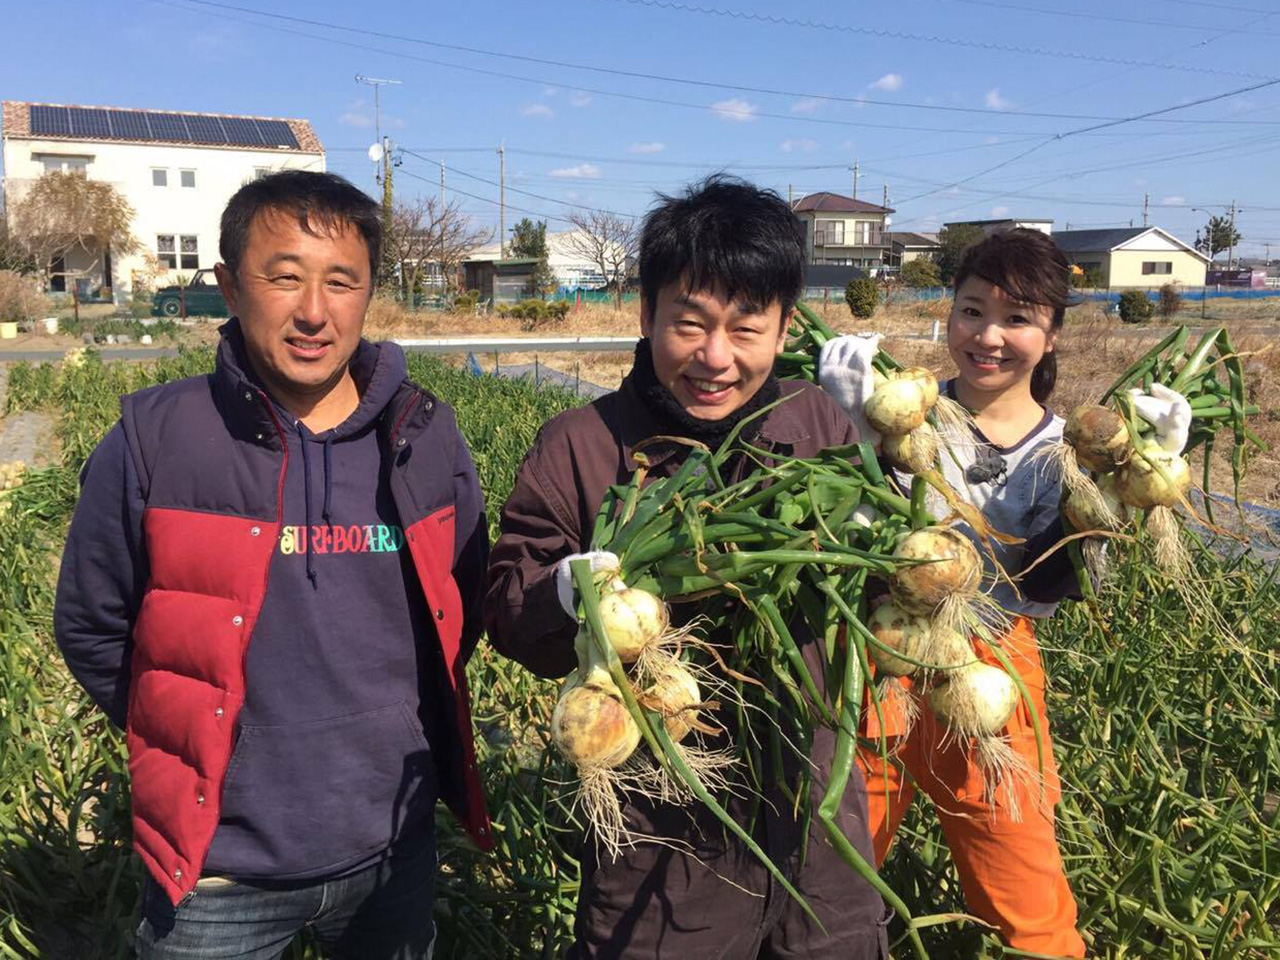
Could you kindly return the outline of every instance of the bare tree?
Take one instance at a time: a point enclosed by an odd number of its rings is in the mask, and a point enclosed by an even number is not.
[[[384,238],[385,252],[390,261],[400,265],[400,293],[406,300],[427,273],[430,264],[438,263],[447,286],[464,258],[491,239],[492,231],[474,224],[456,203],[441,204],[436,197],[420,197],[410,202],[399,201],[394,204],[391,221],[391,229]]]
[[[118,255],[127,255],[138,249],[138,243],[131,231],[134,209],[109,183],[89,179],[81,172],[48,171],[36,180],[26,192],[12,204],[9,226],[12,242],[34,262],[47,288],[54,261],[77,249],[92,252],[110,250]]]
[[[620,311],[627,270],[636,253],[639,236],[635,220],[599,210],[570,213],[568,218],[574,228],[565,239],[566,246],[573,252],[594,264],[607,282],[614,286],[616,308]]]

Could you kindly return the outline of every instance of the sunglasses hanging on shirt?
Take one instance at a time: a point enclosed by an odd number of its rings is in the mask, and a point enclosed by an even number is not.
[[[968,481],[975,484],[992,483],[997,486],[1003,486],[1007,480],[1007,470],[1005,461],[990,445],[982,444],[977,449],[975,461],[966,468],[965,475]]]

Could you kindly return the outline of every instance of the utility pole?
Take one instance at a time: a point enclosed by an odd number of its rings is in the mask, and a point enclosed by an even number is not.
[[[788,186],[788,204],[790,208],[794,209],[794,196],[793,185],[789,183]]]
[[[1144,193],[1143,210],[1142,217],[1143,215],[1143,224],[1144,228],[1148,226],[1148,215],[1149,193]]]
[[[506,252],[505,205],[505,144],[500,144],[498,151],[500,167],[500,258],[505,259]]]
[[[440,200],[442,211],[447,201],[446,200],[445,190],[446,184],[445,163],[442,158],[440,162]]]
[[[883,201],[882,206],[887,209],[889,205],[889,190],[888,185],[886,182],[883,187]]]
[[[1230,244],[1229,251],[1228,270],[1234,270],[1234,265],[1235,225],[1235,218],[1237,210],[1234,198],[1230,208]]]
[[[858,161],[855,159],[852,167],[853,181],[853,186],[852,199],[856,200],[858,187],[859,171]]]

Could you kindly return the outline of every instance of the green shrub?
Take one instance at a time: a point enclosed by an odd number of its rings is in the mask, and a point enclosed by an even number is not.
[[[845,291],[845,299],[853,315],[858,318],[864,319],[872,317],[879,302],[879,290],[876,281],[869,277],[861,277],[851,280]]]
[[[1118,309],[1121,320],[1126,323],[1141,323],[1150,320],[1153,312],[1153,304],[1144,291],[1138,290],[1128,290],[1121,294],[1118,303]]]
[[[919,289],[942,286],[940,271],[938,265],[930,259],[923,257],[918,257],[902,265],[897,278],[908,288]]]

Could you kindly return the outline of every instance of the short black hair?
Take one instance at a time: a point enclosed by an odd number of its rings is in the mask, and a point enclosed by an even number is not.
[[[1027,228],[1015,228],[997,231],[968,247],[964,252],[954,280],[955,292],[971,277],[977,277],[999,288],[1016,301],[1051,307],[1051,330],[1063,328],[1066,308],[1077,302],[1070,284],[1070,266],[1065,255],[1053,240],[1041,231]],[[1039,403],[1046,403],[1056,384],[1056,354],[1051,352],[1044,355],[1033,371],[1031,386],[1032,397]]]
[[[681,196],[658,195],[658,203],[645,217],[639,247],[639,275],[642,294],[651,311],[661,290],[671,284],[682,284],[685,292],[708,292],[721,287],[727,299],[758,311],[776,301],[781,304],[784,323],[802,293],[805,269],[805,234],[803,225],[779,194],[720,172],[688,186]]]
[[[221,216],[219,250],[222,261],[235,276],[246,246],[251,225],[255,217],[268,210],[296,216],[301,229],[313,235],[319,229],[327,232],[353,225],[368,247],[372,281],[376,282],[380,264],[383,236],[381,207],[370,197],[338,174],[299,170],[284,170],[249,181],[231,197]]]

